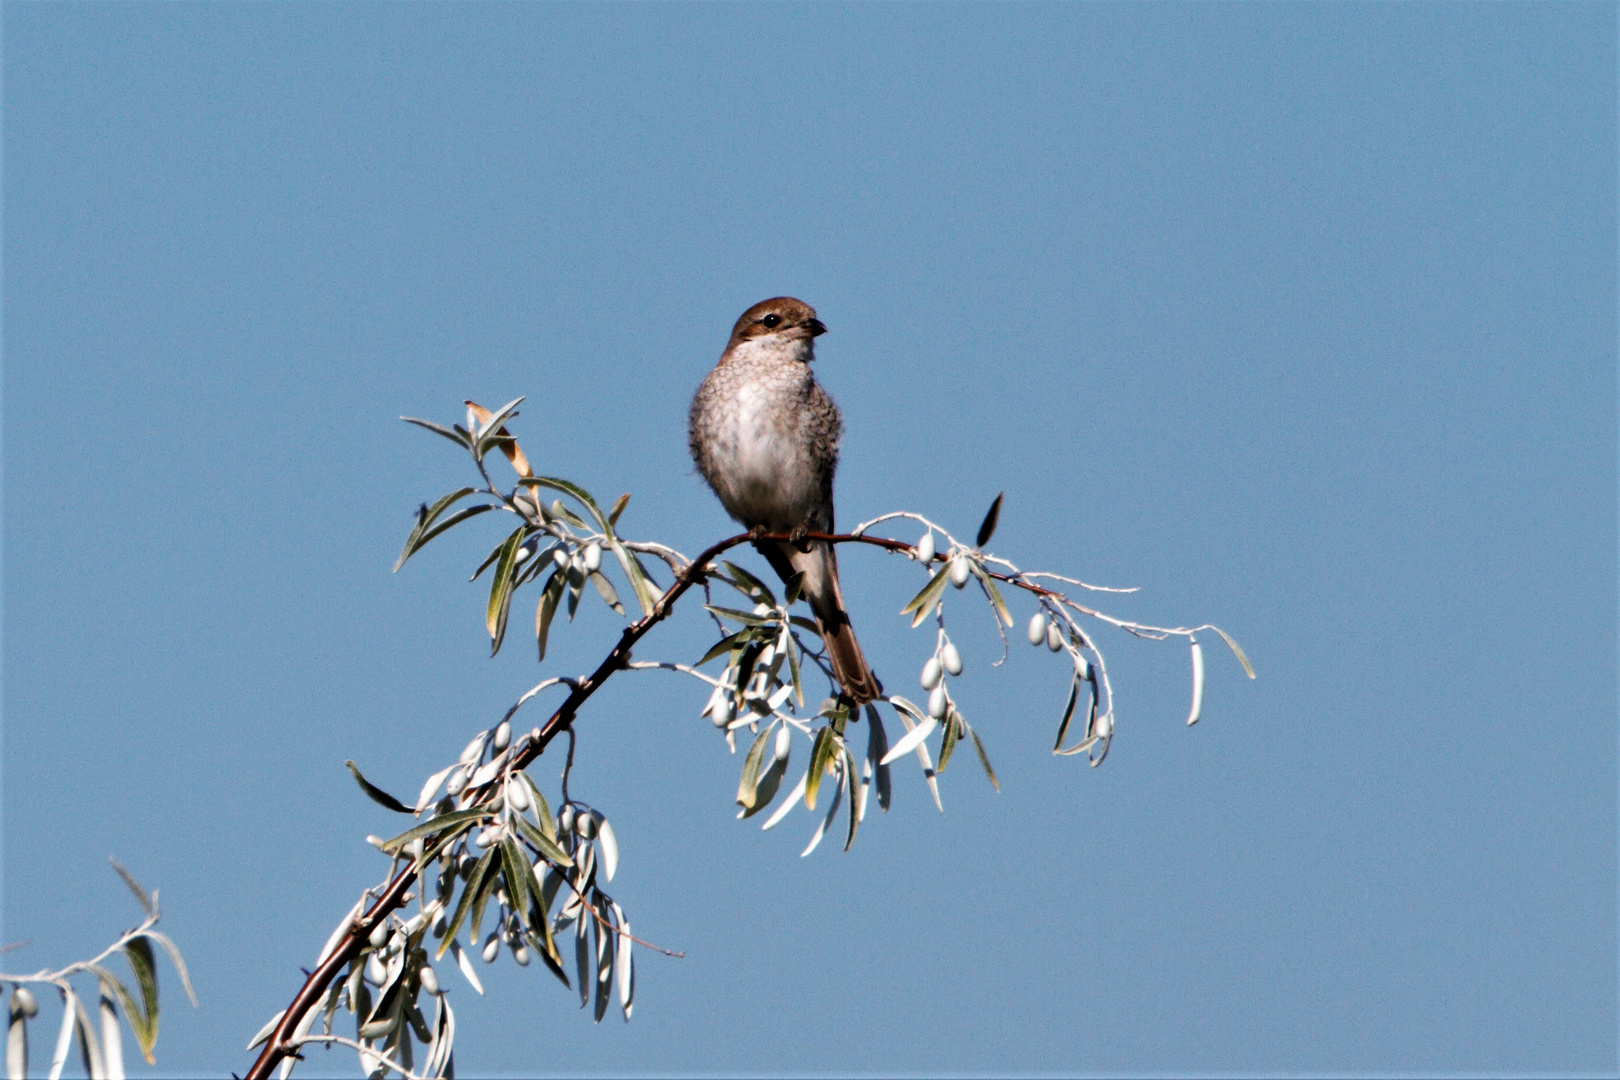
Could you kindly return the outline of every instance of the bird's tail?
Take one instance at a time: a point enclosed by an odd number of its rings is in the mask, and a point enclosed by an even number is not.
[[[866,661],[851,625],[841,592],[835,554],[831,545],[813,541],[806,552],[788,544],[766,542],[757,546],[785,581],[796,572],[805,575],[801,592],[811,607],[824,642],[834,678],[848,697],[858,706],[880,698],[883,689]]]

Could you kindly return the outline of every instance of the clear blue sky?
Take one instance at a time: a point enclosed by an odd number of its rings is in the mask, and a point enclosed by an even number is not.
[[[894,811],[864,827],[854,849],[799,859],[811,815],[766,834],[731,817],[737,766],[703,719],[698,688],[662,674],[614,683],[583,716],[576,792],[610,814],[624,853],[615,889],[640,933],[689,956],[641,959],[636,1020],[594,1027],[544,972],[497,966],[484,1000],[457,983],[462,1072],[1612,1072],[1616,1067],[1616,8],[1612,5],[529,6],[15,4],[4,7],[4,939],[31,941],[7,969],[77,959],[133,919],[108,853],[159,889],[204,1001],[193,1014],[168,978],[160,1067],[213,1075],[248,1064],[241,1045],[290,995],[334,923],[384,865],[361,838],[396,826],[345,775],[345,757],[405,794],[541,675],[585,670],[616,630],[595,604],[539,667],[520,635],[491,662],[469,571],[495,536],[477,523],[389,575],[415,506],[467,478],[453,447],[396,420],[529,395],[517,432],[540,469],[633,501],[624,527],[694,552],[731,529],[686,457],[686,404],[742,308],[774,293],[803,296],[828,324],[817,368],[847,417],[840,520],[911,508],[970,533],[995,491],[1008,493],[996,546],[1019,562],[1143,589],[1110,605],[1127,618],[1223,624],[1255,657],[1257,683],[1213,647],[1203,723],[1186,729],[1187,653],[1107,632],[1120,732],[1102,769],[1048,755],[1065,679],[1050,655],[1020,646],[1000,670],[988,622],[961,620],[968,665],[960,695],[1002,774],[999,796],[962,757],[945,776],[941,816],[912,769],[898,772]],[[852,551],[842,559],[856,627],[890,688],[912,686],[930,639],[895,616],[917,573],[892,557]],[[693,660],[709,636],[689,613],[640,655]],[[311,1072],[356,1073],[347,1053],[316,1057]]]

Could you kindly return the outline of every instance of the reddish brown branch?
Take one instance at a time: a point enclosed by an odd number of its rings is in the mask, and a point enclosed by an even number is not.
[[[747,533],[735,535],[708,548],[680,573],[649,614],[626,627],[619,641],[593,673],[575,683],[569,696],[535,733],[526,739],[508,768],[521,771],[543,754],[550,742],[571,726],[578,710],[608,678],[628,664],[633,646],[667,616],[684,592],[704,579],[713,560],[727,550],[754,539],[789,541],[808,539],[835,543],[864,543],[894,551],[913,552],[913,545],[889,538],[809,532],[800,537],[784,533],[752,537]],[[406,902],[406,893],[417,877],[413,864],[398,872],[372,907],[358,917],[327,958],[308,977],[243,1080],[267,1080],[274,1068],[297,1049],[288,1045],[301,1019],[322,1000],[334,978],[356,957],[373,929]],[[1043,594],[1048,591],[987,570],[994,577]],[[431,847],[432,838],[425,839],[426,846]],[[935,562],[946,558],[936,554]]]

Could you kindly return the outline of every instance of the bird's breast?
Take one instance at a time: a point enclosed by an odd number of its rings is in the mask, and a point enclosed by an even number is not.
[[[820,497],[814,471],[810,465],[797,396],[777,379],[742,379],[725,399],[714,404],[706,474],[729,513],[744,524],[782,530],[791,529],[811,515]]]

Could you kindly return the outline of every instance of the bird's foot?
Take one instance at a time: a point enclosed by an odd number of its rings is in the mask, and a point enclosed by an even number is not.
[[[801,522],[790,531],[789,538],[789,543],[802,552],[808,552],[810,544],[807,538],[809,530],[808,522]]]
[[[756,541],[768,534],[770,530],[765,526],[761,524],[757,524],[748,528],[748,535],[750,539]]]

